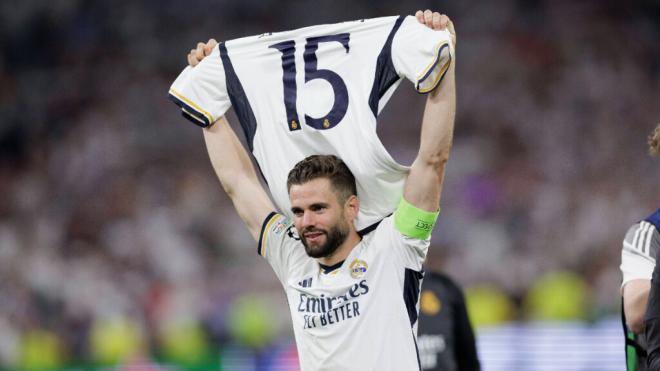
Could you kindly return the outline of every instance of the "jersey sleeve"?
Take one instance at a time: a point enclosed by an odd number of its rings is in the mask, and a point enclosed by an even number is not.
[[[660,236],[654,225],[646,221],[642,221],[634,225],[627,232],[623,242],[622,253],[622,260],[620,268],[623,276],[622,287],[628,282],[637,279],[645,279],[650,280],[652,275],[658,250],[660,249]]]
[[[394,216],[389,216],[381,221],[375,232],[377,235],[375,236],[377,245],[385,245],[392,253],[397,263],[410,269],[417,271],[421,271],[424,260],[425,261],[430,243],[430,237],[423,239],[416,238],[407,236],[402,233],[395,227]]]
[[[218,47],[216,46],[210,55],[205,58],[195,67],[188,66],[181,73],[170,87],[168,97],[181,108],[183,116],[199,126],[206,127],[211,125],[227,111],[231,105],[227,89],[224,70]]]
[[[426,93],[431,91],[440,83],[451,63],[454,50],[451,40],[451,36],[448,30],[436,31],[421,24],[412,16],[407,16],[394,36],[392,44],[392,62],[397,73],[414,83],[416,90],[421,93]]]
[[[271,266],[279,280],[284,283],[287,280],[290,269],[297,260],[301,259],[300,253],[304,251],[292,221],[284,215],[273,212],[264,220],[258,244],[258,254],[265,258]]]

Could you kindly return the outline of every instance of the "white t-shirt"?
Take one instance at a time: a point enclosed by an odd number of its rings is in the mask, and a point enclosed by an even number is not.
[[[356,224],[358,231],[380,220],[394,210],[401,196],[405,177],[410,169],[395,162],[383,146],[376,134],[376,117],[404,76],[412,81],[419,92],[429,92],[438,85],[449,66],[453,52],[449,31],[434,31],[422,25],[413,17],[395,16],[308,27],[292,31],[271,33],[227,41],[219,45],[198,66],[185,68],[170,88],[169,95],[182,109],[184,116],[202,126],[211,124],[225,113],[230,106],[234,107],[250,147],[268,184],[274,200],[280,211],[290,216],[290,205],[286,184],[287,175],[297,162],[312,154],[332,154],[341,158],[355,175],[361,206]]]
[[[292,221],[281,214],[272,213],[264,222],[259,243],[259,253],[266,258],[284,287],[289,305],[302,370],[376,370],[381,371],[420,370],[416,341],[419,291],[422,277],[422,264],[429,248],[429,239],[421,240],[404,236],[395,228],[393,216],[387,217],[371,232],[367,233],[342,264],[328,271],[324,270],[315,259],[309,257],[299,239]]]
[[[642,279],[651,280],[652,275],[660,247],[660,234],[657,227],[660,223],[660,208],[656,212],[647,218],[633,225],[628,231],[623,242],[622,255],[622,260],[620,268],[623,276],[622,287],[629,281],[637,279]]]

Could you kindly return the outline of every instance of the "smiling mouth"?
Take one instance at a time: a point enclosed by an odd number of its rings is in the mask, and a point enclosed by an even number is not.
[[[325,233],[320,231],[316,231],[312,232],[308,232],[304,234],[305,240],[307,240],[309,242],[315,242],[319,240]]]

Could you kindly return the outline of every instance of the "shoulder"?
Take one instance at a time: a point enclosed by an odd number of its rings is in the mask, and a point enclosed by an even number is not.
[[[628,230],[624,238],[622,246],[622,256],[639,259],[644,257],[648,258],[655,259],[660,251],[660,234],[657,226],[660,225],[660,212],[656,211],[648,217],[632,225]]]
[[[658,208],[655,212],[643,220],[653,225],[654,226],[656,230],[660,230],[660,208]]]
[[[433,281],[441,283],[444,285],[457,287],[456,286],[458,285],[446,274],[438,271],[429,271],[431,272],[427,272],[427,278]]]
[[[368,241],[370,239],[376,239],[387,238],[391,239],[399,235],[394,222],[394,217],[395,216],[391,215],[384,218],[378,222],[365,229],[370,231],[362,236]]]
[[[442,286],[451,291],[460,293],[462,291],[459,285],[450,277],[442,272],[432,271],[427,273],[424,281],[428,281],[433,284]]]
[[[638,234],[641,227],[641,221],[640,221],[633,224],[628,228],[624,238],[624,243],[632,243],[633,239],[634,239],[636,234]]]
[[[624,245],[627,244],[636,245],[641,243],[645,243],[647,240],[650,242],[649,238],[658,233],[658,225],[660,225],[660,213],[655,213],[649,217],[638,222],[629,227],[625,235],[624,240]],[[658,218],[658,221],[653,218],[654,216]]]
[[[266,256],[265,251],[267,245],[292,245],[300,243],[300,238],[298,235],[292,220],[281,214],[273,212],[267,216],[263,222],[259,240],[258,243],[258,253],[263,256]]]

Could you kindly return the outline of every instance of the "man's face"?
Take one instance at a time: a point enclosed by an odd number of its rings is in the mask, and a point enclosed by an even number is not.
[[[295,225],[307,254],[313,258],[330,257],[346,239],[350,231],[350,222],[347,218],[344,205],[340,204],[330,182],[327,178],[318,178],[302,184],[291,186],[289,193]]]

